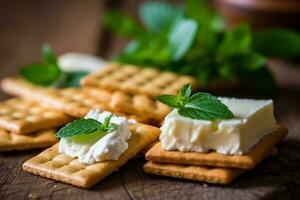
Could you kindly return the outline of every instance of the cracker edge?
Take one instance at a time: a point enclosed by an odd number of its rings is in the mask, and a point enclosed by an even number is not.
[[[49,129],[45,129],[47,130],[36,131],[39,132],[44,132],[53,131],[53,137],[51,138],[49,137],[43,141],[35,142],[19,143],[7,143],[4,145],[0,145],[0,152],[18,151],[21,151],[33,149],[44,148],[54,145],[58,141],[55,137],[55,130]],[[13,134],[15,133],[11,133],[9,134]],[[25,135],[24,135],[25,137],[27,136]],[[37,137],[39,137],[38,135]]]

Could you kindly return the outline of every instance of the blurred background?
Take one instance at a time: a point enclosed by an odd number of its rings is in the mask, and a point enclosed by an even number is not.
[[[143,1],[135,0],[128,1],[122,0],[115,1],[107,0],[90,0],[86,1],[78,0],[53,0],[49,1],[29,0],[24,1],[10,0],[1,0],[0,3],[0,74],[1,78],[8,75],[15,74],[20,66],[41,58],[40,53],[41,44],[47,43],[51,44],[57,55],[67,52],[81,52],[100,56],[106,59],[110,59],[119,53],[126,43],[127,40],[105,29],[103,25],[103,15],[107,10],[118,9],[131,16],[137,16],[137,7]],[[225,17],[226,25],[230,26],[242,22],[249,22],[254,31],[265,27],[276,26],[289,28],[293,30],[300,30],[300,0],[216,0],[214,1],[208,1],[209,6],[214,7]],[[268,62],[268,66],[275,75],[277,81],[280,87],[287,88],[300,88],[300,66],[299,61],[287,61],[279,59],[272,59]],[[166,1],[181,5],[184,1]]]

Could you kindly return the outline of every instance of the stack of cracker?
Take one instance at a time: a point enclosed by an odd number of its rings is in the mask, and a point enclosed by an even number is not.
[[[160,142],[154,145],[146,154],[146,159],[150,161],[144,165],[145,172],[158,175],[173,177],[218,184],[227,184],[229,183],[245,171],[255,168],[261,161],[269,157],[277,154],[277,150],[275,146],[278,143],[287,135],[287,128],[278,125],[273,132],[265,136],[248,152],[242,155],[228,155],[215,152],[200,153],[196,152],[167,151],[162,148]]]
[[[55,135],[56,131],[55,128],[63,125],[69,122],[71,118],[61,112],[40,104],[36,102],[28,100],[23,100],[16,98],[11,99],[0,102],[0,151],[4,151],[21,150],[39,148],[49,147],[57,142]]]
[[[110,92],[113,96],[111,103],[113,108],[118,111],[133,114],[138,117],[145,118],[146,122],[155,125],[160,125],[164,118],[172,109],[156,100],[155,97],[162,94],[177,94],[181,87],[188,83],[191,83],[194,89],[197,89],[197,81],[193,78],[189,76],[179,75],[172,72],[163,72],[153,68],[142,68],[131,65],[123,65],[112,63],[102,70],[85,77],[81,81],[81,85],[85,88],[96,88]]]
[[[83,78],[81,82],[82,87],[78,88],[73,88],[57,89],[35,86],[20,78],[16,77],[7,78],[2,81],[1,86],[4,91],[8,93],[22,98],[40,102],[48,106],[58,109],[75,118],[80,118],[85,116],[90,109],[94,108],[98,108],[131,118],[135,119],[139,122],[158,126],[162,122],[164,118],[170,111],[169,107],[155,100],[155,96],[166,93],[171,94],[176,94],[181,87],[187,83],[191,83],[196,89],[196,82],[192,77],[186,76],[180,76],[170,72],[161,72],[155,69],[149,68],[141,68],[129,65],[110,64],[97,72]]]

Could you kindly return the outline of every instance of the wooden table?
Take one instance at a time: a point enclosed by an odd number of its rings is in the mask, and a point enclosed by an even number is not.
[[[270,159],[262,163],[255,169],[244,174],[228,186],[221,186],[203,183],[150,175],[143,172],[142,167],[145,162],[143,158],[135,159],[130,161],[124,166],[103,180],[98,184],[90,189],[82,189],[33,175],[26,172],[21,169],[21,164],[26,160],[39,153],[42,150],[36,150],[24,152],[13,152],[0,154],[0,199],[78,199],[82,200],[87,199],[149,199],[168,199],[173,200],[178,199],[182,200],[187,199],[228,199],[232,200],[237,199],[289,199],[296,198],[300,193],[300,104],[300,95],[299,90],[289,91],[285,90],[279,92],[278,97],[275,98],[275,108],[278,121],[288,127],[290,132],[288,137],[278,146],[279,153],[278,157]]]

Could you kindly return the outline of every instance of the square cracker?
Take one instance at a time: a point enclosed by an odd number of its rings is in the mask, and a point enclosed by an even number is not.
[[[120,156],[118,160],[112,161],[99,162],[94,164],[89,165],[81,164],[76,158],[72,158],[64,154],[58,153],[58,144],[57,144],[41,153],[33,158],[27,161],[23,165],[23,169],[31,173],[52,179],[74,185],[80,187],[87,188],[92,186],[116,170],[123,165],[130,159],[143,149],[150,143],[158,138],[160,132],[159,128],[151,126],[140,124],[135,124],[130,127],[132,131],[132,135],[128,142],[129,146],[127,150]]]
[[[146,173],[171,177],[198,181],[202,181],[210,183],[221,184],[228,184],[237,177],[241,174],[247,170],[241,169],[228,168],[220,167],[196,166],[188,165],[173,164],[161,163],[157,163],[150,161],[145,164],[143,168]]]
[[[0,129],[0,152],[18,150],[25,150],[39,148],[43,148],[48,147],[54,145],[58,141],[55,135],[56,130],[54,129],[42,130],[26,135],[22,135],[14,134],[6,130],[2,129]]]
[[[143,166],[144,172],[158,175],[167,176],[177,178],[181,178],[190,180],[201,181],[218,184],[228,184],[241,174],[247,170],[243,169],[219,167],[192,165],[177,164],[167,163],[157,163],[150,161]],[[267,153],[265,158],[272,157],[277,155],[277,148],[273,148]]]
[[[278,143],[286,136],[288,131],[285,127],[281,126],[277,126],[275,131],[265,136],[247,153],[243,155],[227,155],[215,152],[202,153],[196,152],[191,152],[169,151],[163,150],[160,142],[153,146],[146,154],[146,159],[154,162],[169,163],[181,164],[198,165],[226,167],[238,168],[245,169],[251,169],[255,167],[268,153],[273,146]]]
[[[55,89],[35,86],[27,82],[20,78],[7,78],[1,81],[1,88],[8,93],[14,95],[27,99],[38,101],[51,106],[54,108],[61,110],[70,115],[76,117],[84,117],[90,109],[97,107],[103,110],[105,110],[118,113],[135,118],[140,122],[148,123],[157,125],[161,123],[166,115],[170,112],[170,108],[167,106],[146,95],[132,95],[119,91],[110,91],[101,89],[89,88],[77,88]]]
[[[116,90],[131,94],[143,94],[154,97],[163,94],[177,94],[181,87],[186,84],[190,82],[193,86],[193,90],[197,88],[197,82],[192,76],[179,75],[175,73],[171,72],[162,72],[156,69],[152,68],[141,68],[136,66],[130,65],[123,65],[115,63],[111,63],[106,67],[81,79],[81,84],[84,86],[89,86],[98,87],[114,91]]]
[[[122,92],[116,91],[114,92],[106,90],[91,88],[67,88],[56,91],[57,93],[45,97],[45,103],[55,108],[60,109],[69,114],[73,116],[81,117],[85,116],[90,109],[95,108],[100,108],[101,110],[105,110],[113,112],[130,117],[130,116],[134,116],[139,122],[152,122],[157,124],[161,122],[163,119],[170,111],[169,107],[159,102],[144,95],[129,95]]]
[[[34,101],[23,100],[22,99],[13,98],[8,100],[2,101],[0,104],[0,127],[7,130],[11,131],[17,134],[27,134],[39,130],[49,128],[57,127],[65,124],[72,120],[71,118],[61,112],[56,110],[52,108],[47,107],[38,103]]]

